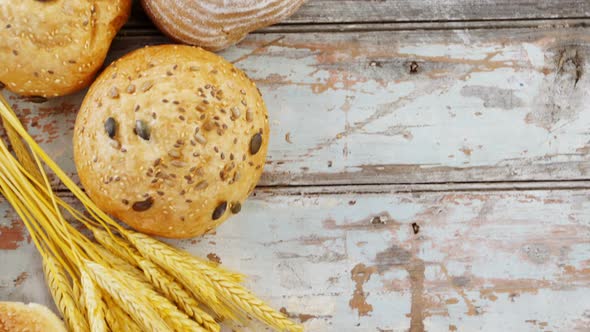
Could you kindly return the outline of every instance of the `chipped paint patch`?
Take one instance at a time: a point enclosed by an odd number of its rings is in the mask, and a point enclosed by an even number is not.
[[[11,222],[10,226],[0,226],[0,249],[6,249],[13,250],[18,249],[19,243],[25,239],[25,227],[21,220],[16,219]]]
[[[363,290],[363,285],[372,277],[370,276],[378,270],[374,267],[368,267],[360,262],[352,269],[351,274],[351,278],[355,283],[355,289],[352,297],[349,302],[350,309],[357,310],[359,316],[368,316],[373,310],[373,306],[367,302],[367,298],[368,294]]]

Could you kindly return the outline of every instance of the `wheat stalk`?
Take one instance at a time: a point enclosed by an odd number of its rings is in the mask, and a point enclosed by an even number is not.
[[[92,273],[93,278],[98,285],[139,325],[143,331],[173,332],[173,331],[160,316],[153,306],[151,302],[146,302],[145,299],[138,297],[143,285],[132,278],[125,278],[125,275],[120,274],[99,264],[88,261],[85,261],[85,265]]]
[[[114,300],[109,296],[105,294],[104,298],[106,305],[110,309],[106,311],[106,319],[109,326],[112,332],[142,332],[141,328],[133,320],[120,306],[116,304]]]
[[[143,259],[139,261],[139,265],[148,279],[156,289],[174,303],[190,317],[202,326],[208,331],[213,332],[220,332],[220,327],[211,316],[199,308],[197,301],[178,283],[163,270],[148,260]]]
[[[88,332],[89,328],[88,324],[80,308],[76,303],[75,296],[68,280],[63,270],[58,264],[54,258],[50,256],[46,256],[43,261],[43,268],[47,284],[52,296],[70,331]]]
[[[91,332],[109,332],[105,317],[105,305],[102,299],[101,292],[95,283],[90,277],[86,271],[82,269],[81,274],[82,291],[84,296],[84,301],[86,305]]]

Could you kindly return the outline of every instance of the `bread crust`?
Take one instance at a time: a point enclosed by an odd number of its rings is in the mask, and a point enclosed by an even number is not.
[[[243,39],[250,32],[279,22],[291,16],[306,0],[185,0],[141,0],[142,5],[148,15],[160,30],[174,40],[188,44],[199,46],[211,50],[219,50],[237,43]]]
[[[48,331],[55,332],[66,332],[65,324],[51,311],[47,307],[33,303],[26,304],[19,302],[0,302],[0,332],[18,332],[22,331],[33,332],[44,332]]]
[[[237,212],[260,178],[264,166],[269,137],[269,126],[265,104],[255,84],[242,72],[221,57],[199,48],[181,45],[163,45],[143,48],[126,55],[109,66],[93,84],[83,102],[76,121],[74,136],[74,157],[80,179],[88,194],[99,207],[138,230],[150,234],[175,238],[186,238],[202,234],[212,229]]]
[[[46,98],[66,95],[82,89],[89,85],[102,65],[112,41],[118,31],[129,18],[131,7],[131,0],[55,0],[49,1],[27,0],[0,0],[0,81],[11,91],[24,96],[41,96]]]

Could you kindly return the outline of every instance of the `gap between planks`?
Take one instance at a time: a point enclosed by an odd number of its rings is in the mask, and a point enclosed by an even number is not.
[[[424,30],[428,31],[437,30],[476,30],[487,29],[491,30],[500,29],[511,29],[518,28],[522,29],[539,28],[582,28],[590,26],[590,19],[584,17],[564,18],[547,19],[505,19],[483,20],[462,20],[450,21],[446,20],[434,21],[410,21],[398,22],[388,21],[367,23],[363,22],[331,23],[285,23],[271,26],[251,32],[251,34],[282,33],[313,33],[346,32],[393,31],[405,31]],[[124,27],[119,33],[118,37],[125,36],[161,36],[161,32],[154,27]]]
[[[487,182],[463,182],[441,183],[403,184],[359,184],[313,185],[273,186],[258,186],[254,192],[254,196],[261,194],[266,195],[285,196],[308,195],[322,195],[329,194],[333,195],[357,193],[359,194],[412,193],[461,192],[499,192],[522,191],[577,191],[590,190],[590,180],[572,180],[564,181],[557,180],[553,181],[509,181]],[[57,188],[53,190],[60,196],[65,197],[72,196],[71,192],[64,188]]]

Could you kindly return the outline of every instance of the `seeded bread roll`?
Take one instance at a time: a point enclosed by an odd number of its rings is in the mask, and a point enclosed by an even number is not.
[[[203,47],[210,50],[220,50],[241,41],[250,32],[279,22],[291,16],[306,0],[142,0],[141,2],[146,12],[159,29],[173,39],[189,44]]]
[[[91,199],[102,209],[142,232],[172,238],[186,238],[202,234],[216,227],[231,215],[239,212],[242,203],[254,188],[261,175],[265,162],[269,133],[269,126],[264,102],[256,86],[245,74],[217,55],[196,47],[177,45],[164,45],[143,48],[126,55],[109,66],[92,85],[84,100],[77,117],[74,135],[74,156],[80,179]]]
[[[88,86],[103,63],[112,40],[130,14],[131,0],[104,0],[100,1],[82,0],[53,0],[49,1],[31,0],[0,0],[0,82],[13,92],[26,96],[54,97],[72,93]]]
[[[47,307],[33,303],[26,304],[19,302],[0,302],[0,332],[66,332],[66,329],[62,321],[52,312]]]

